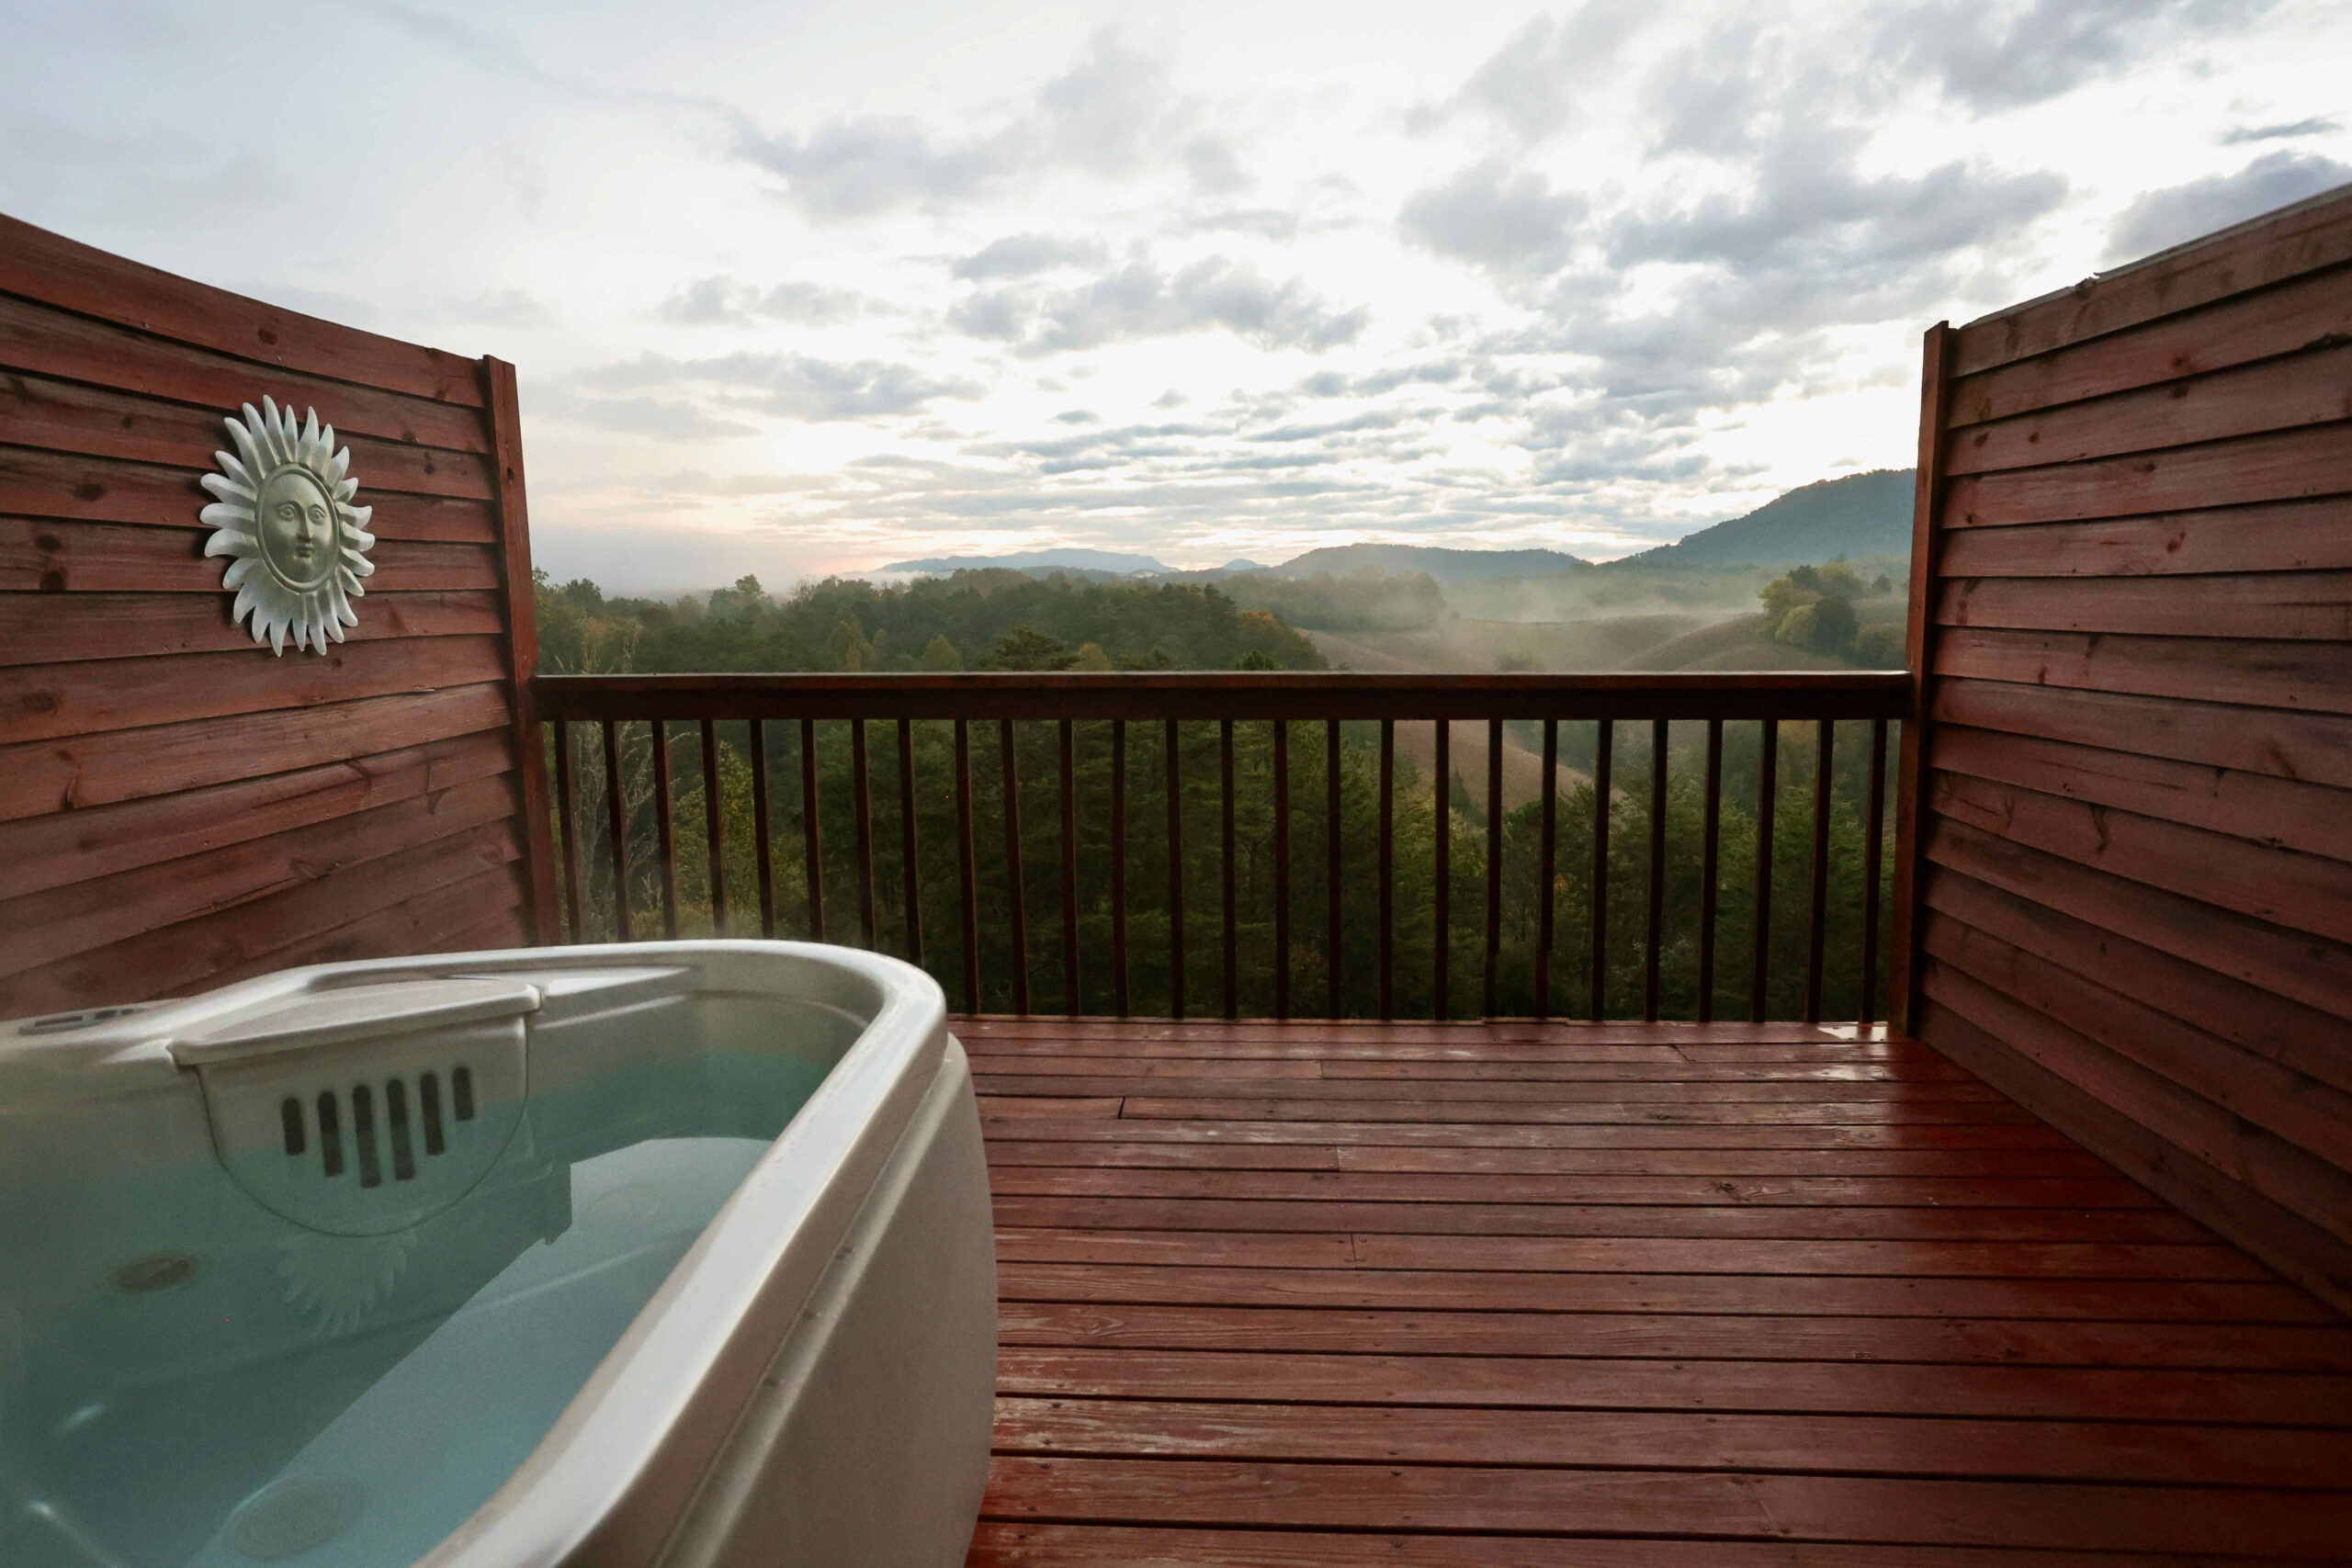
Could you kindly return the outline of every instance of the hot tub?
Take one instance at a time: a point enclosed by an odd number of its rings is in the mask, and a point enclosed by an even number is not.
[[[299,969],[177,1001],[0,1025],[0,1562],[10,1568],[554,1568],[558,1564],[917,1566],[962,1562],[986,1477],[995,1351],[994,1258],[985,1167],[967,1066],[929,977],[888,958],[818,945],[718,942],[492,953]]]

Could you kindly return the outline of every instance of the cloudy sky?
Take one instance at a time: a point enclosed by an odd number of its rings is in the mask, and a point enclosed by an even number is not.
[[[1911,461],[1919,333],[2352,178],[2352,7],[2332,0],[1888,0],[1781,6],[1605,0],[1565,6],[1196,1],[1193,5],[555,0],[227,6],[187,0],[0,0],[0,210],[134,257],[286,304],[521,367],[537,548],[550,569],[639,588],[706,586],[752,570],[771,583],[915,555],[1086,545],[1202,566],[1362,538],[1622,554],[1747,509],[1796,483]]]

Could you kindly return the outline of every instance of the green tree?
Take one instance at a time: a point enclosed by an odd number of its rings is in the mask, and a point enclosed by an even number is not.
[[[1077,664],[1079,659],[1061,640],[1027,625],[1015,625],[1000,638],[995,647],[978,661],[978,668],[988,671],[1035,671],[1069,670]]]
[[[924,648],[922,662],[925,671],[938,672],[959,671],[964,667],[960,653],[954,643],[944,634],[936,634]]]

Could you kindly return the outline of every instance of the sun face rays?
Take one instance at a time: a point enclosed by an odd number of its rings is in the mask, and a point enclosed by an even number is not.
[[[358,620],[350,602],[365,594],[361,581],[375,570],[366,553],[376,541],[366,530],[373,509],[352,505],[358,485],[348,474],[350,456],[311,408],[303,423],[265,396],[259,412],[250,404],[224,422],[236,450],[215,452],[220,472],[203,475],[200,483],[215,498],[198,515],[215,530],[203,553],[232,558],[221,582],[233,592],[232,621],[249,621],[252,637],[281,655],[288,642],[322,653]]]

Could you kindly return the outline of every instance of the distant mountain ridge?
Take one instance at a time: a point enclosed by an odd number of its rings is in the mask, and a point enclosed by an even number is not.
[[[1696,531],[1679,541],[1623,558],[1618,565],[1726,567],[1818,564],[1836,558],[1908,553],[1911,546],[1915,472],[1907,469],[1870,471],[1809,484],[1784,493],[1752,513]]]
[[[1868,471],[1809,484],[1784,493],[1750,513],[1693,532],[1679,541],[1599,565],[1566,552],[1541,548],[1498,549],[1366,543],[1318,547],[1271,567],[1240,558],[1206,570],[1179,571],[1148,556],[1080,548],[1057,548],[1001,555],[927,558],[889,563],[865,575],[944,573],[985,569],[1159,576],[1203,581],[1258,571],[1293,580],[1324,573],[1342,577],[1367,568],[1394,576],[1422,573],[1441,583],[1536,576],[1635,566],[1719,568],[1817,564],[1837,558],[1909,553],[1915,473],[1905,469]]]
[[[865,575],[934,573],[944,574],[960,570],[1006,569],[1025,570],[1056,569],[1114,573],[1167,573],[1172,569],[1148,556],[1080,548],[1053,548],[994,556],[952,556],[898,561],[872,569]]]
[[[1340,577],[1368,568],[1395,575],[1419,572],[1442,581],[1529,576],[1590,568],[1591,562],[1564,552],[1542,548],[1487,550],[1439,547],[1363,543],[1317,548],[1268,570],[1282,577],[1305,577],[1325,572]]]

